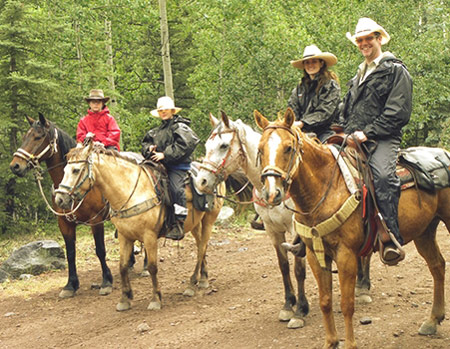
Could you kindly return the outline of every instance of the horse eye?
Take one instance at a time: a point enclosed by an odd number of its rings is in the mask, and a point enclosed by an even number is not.
[[[81,171],[80,170],[79,168],[73,168],[72,173],[76,175],[77,174]]]
[[[223,150],[229,149],[227,148],[230,146],[227,146],[229,145],[224,143],[220,145],[220,149]]]
[[[285,153],[288,154],[292,152],[293,148],[291,146],[287,146],[285,149]]]

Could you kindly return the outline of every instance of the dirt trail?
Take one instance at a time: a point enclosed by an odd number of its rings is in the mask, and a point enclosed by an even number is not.
[[[303,329],[291,330],[276,318],[283,303],[283,289],[274,251],[266,234],[244,229],[236,230],[222,229],[215,233],[208,249],[208,261],[210,276],[210,288],[189,299],[182,295],[194,266],[195,244],[190,234],[184,241],[182,250],[170,245],[160,248],[159,278],[163,297],[163,309],[151,312],[146,309],[150,299],[151,280],[132,272],[132,285],[135,297],[130,311],[120,313],[114,310],[120,296],[120,283],[117,260],[109,261],[115,278],[113,294],[99,297],[98,290],[91,289],[91,284],[100,281],[100,268],[93,255],[90,267],[79,269],[81,287],[74,298],[64,300],[58,299],[59,287],[27,298],[7,296],[0,288],[0,348],[201,348],[322,348],[324,337],[321,314],[318,305],[317,286],[309,268],[306,288],[311,310]],[[416,334],[420,325],[430,312],[432,296],[432,278],[423,260],[416,252],[413,243],[406,246],[407,256],[400,266],[387,268],[380,263],[377,254],[372,263],[372,290],[373,304],[357,305],[354,320],[357,343],[360,348],[450,348],[450,323],[448,315],[435,336],[424,337]],[[334,273],[334,307],[339,336],[344,337],[343,315],[339,312],[339,293],[336,275]],[[440,225],[438,239],[445,258],[450,260],[450,239],[445,229]],[[66,271],[46,274],[37,279],[44,284],[49,278],[65,276]],[[360,325],[361,318],[371,318],[371,324]],[[449,304],[450,285],[446,282],[446,299]],[[147,324],[149,331],[140,332],[137,327]],[[139,264],[137,269],[141,269],[142,259],[138,258]],[[118,244],[113,239],[107,244]]]

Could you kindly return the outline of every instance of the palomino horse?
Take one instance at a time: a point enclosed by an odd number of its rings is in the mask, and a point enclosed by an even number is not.
[[[358,253],[364,241],[361,206],[358,201],[353,209],[348,203],[355,202],[352,197],[339,170],[335,171],[336,161],[329,148],[310,139],[294,124],[295,117],[292,109],[287,109],[284,118],[271,123],[257,111],[254,112],[256,123],[264,130],[259,145],[259,152],[263,168],[262,177],[264,184],[263,195],[268,204],[279,205],[288,190],[295,203],[297,212],[295,216],[296,221],[310,233],[301,237],[307,245],[307,258],[318,284],[321,310],[323,314],[326,334],[325,348],[335,348],[339,341],[335,326],[332,304],[332,288],[331,265],[333,259],[337,265],[341,295],[341,308],[345,324],[345,348],[356,348],[353,325],[355,287]],[[445,263],[436,241],[436,229],[441,219],[450,230],[450,188],[441,189],[433,193],[410,188],[402,192],[399,205],[399,222],[401,234],[406,244],[413,240],[418,251],[427,263],[434,281],[434,296],[431,315],[420,327],[419,334],[435,334],[437,325],[444,319],[444,289]],[[325,231],[320,229],[332,220],[332,228]]]
[[[84,199],[81,205],[73,215],[64,215],[62,210],[54,205],[54,209],[59,212],[58,217],[58,225],[65,241],[68,266],[68,281],[58,296],[62,298],[73,297],[79,286],[79,281],[76,269],[76,228],[79,223],[90,224],[96,247],[96,252],[102,268],[102,282],[100,290],[101,296],[111,293],[113,280],[111,272],[106,263],[106,252],[104,240],[104,227],[103,222],[108,213],[109,209],[98,190],[92,190]],[[63,169],[66,163],[66,155],[69,150],[76,146],[76,142],[66,133],[47,120],[39,113],[39,120],[35,121],[27,117],[31,127],[24,136],[22,144],[13,157],[10,167],[11,171],[18,176],[22,177],[31,169],[35,169],[41,161],[45,162],[55,189],[62,180],[64,173]]]
[[[151,276],[153,288],[151,301],[147,309],[161,309],[161,293],[157,277],[157,252],[159,232],[165,217],[166,211],[155,191],[157,183],[153,174],[147,168],[125,158],[117,152],[104,149],[90,142],[84,147],[77,147],[69,152],[63,178],[57,191],[55,202],[62,207],[70,207],[73,195],[81,195],[92,190],[99,190],[109,202],[112,210],[111,219],[118,231],[120,248],[120,269],[122,289],[122,295],[116,309],[120,311],[129,309],[131,305],[130,301],[133,297],[131,286],[128,274],[128,261],[132,252],[134,241],[138,240],[144,244],[148,259],[148,270]],[[185,231],[191,231],[196,240],[197,248],[197,262],[185,295],[194,295],[195,287],[204,288],[208,287],[208,279],[206,259],[206,251],[213,225],[219,213],[223,203],[223,199],[215,198],[214,206],[211,211],[204,212],[193,208],[191,191],[187,189],[187,197],[189,213],[185,223]],[[217,190],[220,195],[225,195],[225,183]]]
[[[285,296],[285,301],[278,317],[280,321],[289,321],[288,328],[295,328],[304,327],[303,317],[309,312],[309,306],[304,292],[305,268],[305,258],[295,257],[294,272],[298,287],[298,293],[297,298],[291,279],[289,261],[286,251],[281,245],[286,239],[286,232],[290,238],[294,235],[292,212],[282,206],[272,207],[267,206],[260,197],[262,188],[260,166],[256,164],[257,148],[261,135],[240,120],[233,121],[222,111],[220,121],[210,114],[210,119],[213,130],[205,145],[206,153],[199,172],[196,178],[196,185],[203,192],[212,193],[220,182],[240,169],[244,171],[254,188],[254,206],[264,223],[265,229],[272,242],[276,252],[279,266],[283,280]],[[288,203],[293,207],[293,202],[289,198]],[[296,309],[294,314],[295,305]]]

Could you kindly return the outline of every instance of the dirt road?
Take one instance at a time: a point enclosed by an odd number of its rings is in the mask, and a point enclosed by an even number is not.
[[[100,268],[93,254],[85,267],[79,270],[81,287],[74,298],[62,300],[57,296],[64,283],[45,292],[39,292],[27,297],[10,295],[0,288],[0,348],[265,348],[322,348],[324,334],[315,281],[309,269],[306,288],[311,309],[304,328],[291,330],[276,319],[283,302],[283,289],[274,251],[268,238],[262,233],[245,229],[220,229],[213,236],[208,251],[210,288],[188,299],[182,295],[194,266],[195,244],[190,234],[183,242],[183,248],[167,245],[160,248],[159,278],[163,295],[163,308],[159,311],[147,311],[152,280],[138,276],[142,263],[140,256],[137,271],[132,272],[132,284],[135,297],[130,311],[118,313],[115,308],[120,296],[120,282],[117,257],[109,261],[115,278],[113,294],[99,297],[98,290],[91,288],[91,284],[100,281]],[[420,325],[430,312],[432,296],[432,279],[423,260],[411,244],[406,247],[407,258],[397,267],[383,267],[376,254],[372,262],[372,304],[357,305],[354,320],[357,343],[360,348],[450,348],[450,323],[448,315],[435,336],[424,337],[416,334]],[[339,335],[344,336],[343,318],[339,310],[339,293],[336,274],[334,274],[334,306]],[[440,225],[438,239],[445,258],[450,261],[450,239],[445,229]],[[66,271],[57,271],[36,278],[29,282],[43,286],[56,276],[65,281]],[[112,238],[107,241],[109,248],[116,248],[117,242]],[[450,284],[446,282],[446,299],[449,304]],[[361,318],[369,318],[372,323],[365,325],[360,323]]]

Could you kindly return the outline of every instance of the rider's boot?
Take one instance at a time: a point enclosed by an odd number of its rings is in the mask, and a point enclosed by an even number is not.
[[[167,239],[178,240],[182,240],[184,237],[184,221],[180,220],[176,220],[169,231],[167,232],[165,236]]]

